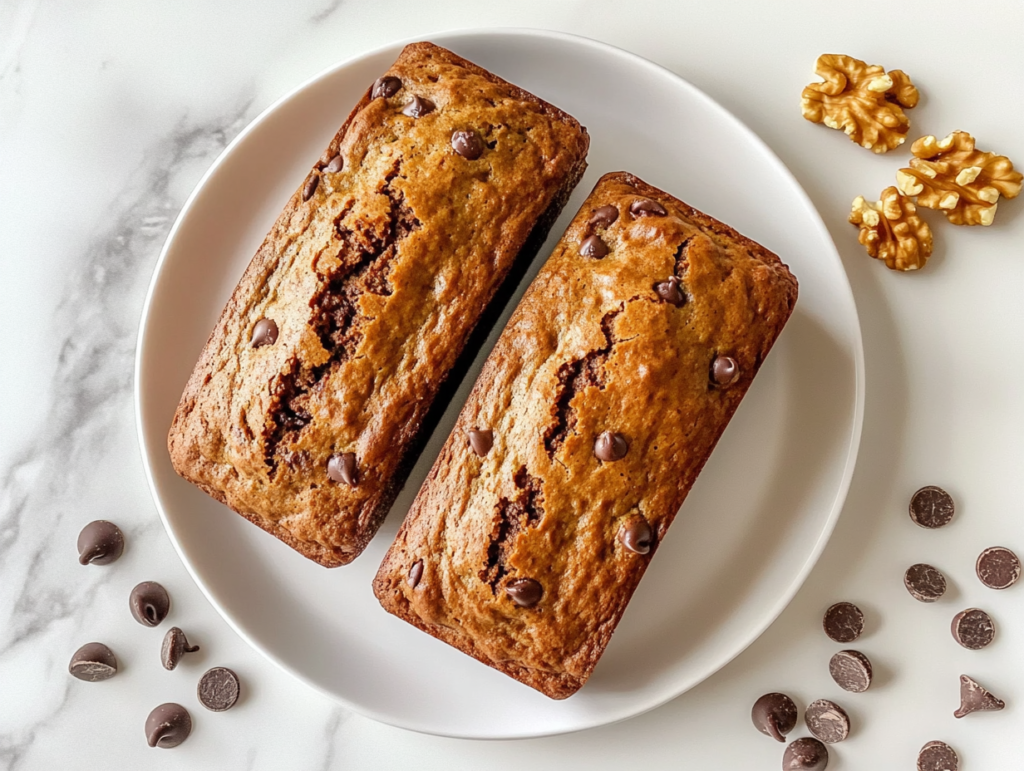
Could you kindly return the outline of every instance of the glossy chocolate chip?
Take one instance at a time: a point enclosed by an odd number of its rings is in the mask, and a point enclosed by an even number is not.
[[[77,544],[80,564],[85,565],[89,564],[106,565],[115,561],[122,555],[124,547],[124,537],[122,531],[113,523],[103,520],[97,520],[86,525],[79,534]]]
[[[659,298],[675,306],[680,307],[684,304],[686,299],[685,295],[681,289],[681,282],[679,277],[671,276],[664,281],[655,284],[653,288]]]
[[[647,216],[667,216],[667,210],[660,204],[655,201],[648,199],[637,199],[630,206],[630,213],[637,218]]]
[[[823,619],[823,627],[826,634],[833,640],[840,643],[849,643],[859,638],[863,631],[864,617],[862,612],[857,606],[847,602],[833,604],[826,612]]]
[[[620,528],[618,535],[619,540],[627,550],[637,554],[645,555],[649,553],[654,541],[654,533],[652,527],[644,517],[637,513],[628,517]]]
[[[103,643],[93,642],[82,645],[73,655],[69,664],[69,673],[78,679],[88,682],[96,682],[106,680],[114,676],[117,672],[117,661],[111,649]]]
[[[327,468],[327,472],[330,479],[340,484],[342,483],[354,487],[358,485],[358,473],[356,457],[354,453],[344,453],[331,456],[328,462]]]
[[[762,733],[775,739],[779,742],[784,742],[786,735],[795,727],[797,720],[797,708],[792,699],[785,694],[779,693],[769,693],[762,696],[754,703],[751,713],[751,718],[754,726]]]
[[[436,109],[436,105],[430,100],[424,97],[417,96],[413,96],[411,100],[406,104],[402,111],[404,115],[415,118],[423,117]]]
[[[383,76],[375,81],[371,90],[371,99],[386,98],[393,96],[402,86],[400,79],[392,76]]]
[[[600,460],[606,462],[612,462],[624,458],[628,452],[629,445],[624,436],[620,433],[609,431],[603,431],[597,438],[594,444],[594,454]]]
[[[505,586],[505,592],[516,605],[526,608],[533,607],[539,602],[543,595],[543,588],[539,582],[531,578],[519,578],[511,581]]]
[[[197,695],[201,704],[209,710],[217,712],[226,711],[235,705],[240,695],[240,682],[238,676],[232,670],[225,667],[214,667],[207,671],[201,678],[197,687]]]
[[[422,560],[417,560],[411,567],[407,576],[407,582],[410,588],[415,588],[419,583],[421,581],[424,570],[424,566]]]
[[[327,173],[337,173],[343,170],[344,164],[344,160],[342,154],[335,154],[323,169]]]
[[[990,547],[982,552],[976,563],[976,571],[979,578],[984,585],[993,589],[1001,590],[1011,587],[1019,580],[1021,573],[1021,562],[1014,552],[1004,547]]]
[[[947,744],[941,741],[931,741],[924,745],[920,751],[917,762],[917,771],[959,771],[959,760],[956,752]]]
[[[828,763],[828,750],[821,742],[813,738],[806,737],[795,740],[787,747],[784,753],[782,767],[783,771],[824,771]]]
[[[734,358],[727,356],[716,356],[712,364],[711,371],[711,379],[714,384],[723,388],[727,387],[735,383],[738,379],[740,375],[740,369],[738,363]]]
[[[829,665],[830,674],[835,682],[844,690],[855,693],[862,693],[870,687],[873,676],[871,661],[861,652],[853,650],[845,650],[836,653],[831,659]]]
[[[915,492],[910,501],[909,512],[911,519],[920,526],[929,529],[936,529],[949,524],[955,514],[955,506],[952,498],[946,491],[936,486],[926,486]]]
[[[470,429],[467,433],[470,446],[474,453],[482,457],[487,455],[493,446],[493,431],[486,429]]]
[[[850,734],[850,720],[844,709],[834,702],[824,699],[820,699],[808,705],[805,715],[805,721],[809,731],[818,739],[825,743],[832,744],[844,741]]]
[[[931,603],[936,601],[944,595],[947,585],[944,575],[936,568],[928,564],[920,563],[912,566],[906,571],[904,578],[904,584],[911,596],[921,602]]]
[[[608,227],[616,221],[619,215],[618,209],[613,205],[606,205],[596,208],[587,222],[590,227]]]
[[[451,145],[457,154],[469,160],[477,160],[483,153],[485,146],[481,138],[474,131],[456,131],[452,134],[451,141]]]
[[[164,703],[153,709],[146,721],[145,730],[147,741],[150,747],[171,748],[176,747],[187,739],[192,729],[192,723],[190,715],[186,708],[176,703]]]
[[[992,619],[985,611],[976,608],[972,608],[960,612],[954,618],[951,625],[951,632],[957,643],[970,650],[981,650],[993,642],[995,635],[995,629]]]
[[[141,583],[134,587],[130,595],[129,604],[132,615],[139,623],[149,627],[154,627],[160,624],[168,614],[170,607],[170,599],[168,593],[159,583],[149,581]]]
[[[161,663],[166,670],[174,670],[185,654],[200,651],[199,645],[190,645],[185,634],[179,627],[172,627],[165,635],[161,650]]]
[[[273,319],[265,318],[261,318],[254,326],[251,339],[251,346],[255,348],[275,344],[278,338],[279,330],[276,323]]]
[[[319,184],[320,178],[319,174],[314,172],[307,179],[302,190],[302,201],[308,201],[313,196]]]
[[[960,718],[977,711],[997,711],[1005,708],[1005,702],[998,698],[972,678],[965,675],[960,675],[960,706],[954,713],[954,717]]]
[[[582,256],[594,259],[601,259],[609,253],[610,249],[600,237],[596,235],[590,235],[583,240],[580,245],[579,252]]]

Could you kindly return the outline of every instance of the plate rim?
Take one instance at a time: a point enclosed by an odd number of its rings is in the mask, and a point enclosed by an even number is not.
[[[228,143],[198,181],[186,199],[166,237],[150,279],[140,317],[133,370],[133,397],[137,437],[147,483],[163,527],[186,571],[220,616],[250,647],[293,678],[353,712],[385,724],[423,734],[452,738],[501,741],[556,736],[609,725],[642,715],[672,701],[719,672],[759,639],[787,608],[819,560],[836,527],[846,501],[856,467],[863,430],[866,379],[863,335],[855,296],[839,252],[822,216],[799,180],[774,151],[755,131],[718,101],[679,74],[643,56],[613,44],[580,35],[542,28],[497,26],[454,28],[392,41],[338,61],[302,81],[267,106]],[[854,410],[842,477],[823,528],[799,571],[755,628],[727,650],[715,665],[668,695],[629,713],[603,718],[588,714],[577,727],[547,731],[531,731],[494,735],[456,733],[434,730],[362,708],[302,674],[250,636],[220,602],[187,557],[164,508],[147,449],[149,440],[143,415],[142,362],[151,308],[169,251],[200,193],[237,146],[272,114],[308,88],[346,68],[385,51],[426,40],[442,44],[467,37],[491,35],[546,38],[569,44],[586,46],[668,75],[735,127],[762,152],[777,173],[789,181],[819,233],[828,245],[827,255],[839,266],[840,286],[848,296],[853,317],[850,342],[854,361]]]

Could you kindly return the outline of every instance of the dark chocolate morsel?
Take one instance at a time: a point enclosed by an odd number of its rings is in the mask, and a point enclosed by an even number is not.
[[[533,607],[539,602],[543,595],[543,588],[539,582],[531,578],[518,578],[509,582],[505,588],[505,592],[516,605],[526,608]]]
[[[843,643],[849,643],[859,638],[863,631],[864,619],[863,613],[857,606],[847,602],[841,602],[833,605],[826,611],[823,621],[823,628],[828,637],[836,642]]]
[[[391,76],[384,76],[377,79],[373,85],[371,91],[371,99],[383,98],[387,98],[394,95],[402,86],[401,82],[397,77]]]
[[[1000,590],[1008,588],[1015,584],[1019,579],[1021,574],[1021,562],[1014,552],[1004,547],[991,547],[983,550],[976,563],[976,571],[979,578],[984,585],[990,588]]]
[[[257,348],[267,345],[273,345],[278,338],[279,330],[276,323],[273,319],[265,318],[261,318],[254,326],[251,341],[252,347]]]
[[[955,506],[952,498],[946,491],[936,486],[926,486],[915,492],[910,501],[909,510],[911,519],[919,526],[930,529],[939,528],[949,524],[955,513]]]
[[[302,200],[307,201],[312,197],[319,184],[320,178],[319,174],[313,172],[307,179],[303,187],[302,194]]]
[[[477,160],[483,153],[485,146],[481,138],[474,131],[455,131],[452,135],[451,140],[451,144],[456,153],[468,160]]]
[[[402,114],[415,118],[419,118],[432,112],[436,109],[436,105],[430,100],[424,97],[414,95],[402,110]]]
[[[608,227],[616,221],[619,215],[618,209],[613,205],[604,205],[594,210],[588,222],[589,227]]]
[[[172,627],[165,635],[161,650],[161,661],[164,668],[168,670],[174,670],[185,653],[192,653],[200,650],[199,646],[189,644],[186,636],[180,628]]]
[[[795,740],[787,747],[784,753],[782,767],[783,771],[824,771],[828,763],[828,750],[821,742],[813,738],[806,737]]]
[[[928,603],[938,601],[944,594],[947,587],[945,576],[936,568],[928,564],[921,563],[911,566],[905,573],[904,582],[909,594],[919,601]]]
[[[134,587],[130,595],[129,602],[131,612],[136,621],[146,626],[154,627],[161,623],[168,613],[170,608],[170,599],[167,592],[159,583],[149,581],[141,583]]]
[[[609,253],[610,249],[600,237],[596,235],[590,235],[583,240],[580,245],[579,252],[582,256],[595,259],[601,259]]]
[[[424,566],[422,560],[417,560],[411,567],[407,576],[407,583],[411,588],[415,588],[421,580],[424,570]]]
[[[754,703],[751,713],[751,718],[754,726],[761,732],[775,739],[779,742],[784,742],[786,735],[795,727],[797,720],[797,707],[791,698],[785,694],[779,693],[769,693],[762,696]]]
[[[834,681],[844,690],[855,693],[862,693],[870,687],[873,675],[872,665],[868,657],[858,651],[852,650],[845,650],[836,653],[831,659],[829,665],[829,671]]]
[[[603,431],[597,438],[594,444],[594,453],[597,458],[602,461],[609,462],[616,461],[622,458],[627,454],[629,446],[623,435],[616,432],[608,431]]]
[[[69,664],[69,673],[78,679],[89,682],[103,681],[112,677],[117,673],[117,664],[115,656],[109,647],[102,643],[92,642],[82,646],[74,653]]]
[[[343,157],[340,153],[333,156],[324,169],[325,172],[330,173],[338,173],[344,168],[344,161]]]
[[[1005,702],[995,696],[975,680],[965,675],[960,675],[960,706],[954,713],[954,717],[960,718],[977,711],[997,711],[1005,708]]]
[[[970,650],[979,650],[986,647],[995,639],[995,629],[992,619],[985,611],[975,608],[971,608],[958,613],[954,618],[951,625],[951,632],[957,643]]]
[[[645,216],[667,216],[667,210],[660,204],[655,201],[648,199],[637,199],[630,206],[630,213],[637,218]]]
[[[844,741],[850,734],[850,720],[844,709],[834,702],[824,699],[820,699],[808,705],[805,715],[805,722],[810,732],[818,739],[825,743],[832,744]]]
[[[197,695],[201,704],[209,710],[217,712],[223,712],[234,706],[240,696],[240,682],[238,677],[232,670],[225,667],[214,667],[207,671],[201,678],[197,687]]]
[[[618,535],[618,539],[628,551],[643,555],[648,554],[652,547],[654,539],[654,532],[648,521],[641,514],[633,514],[627,518],[620,528]]]
[[[711,371],[711,379],[714,384],[720,387],[728,387],[738,380],[740,373],[740,369],[737,362],[734,358],[727,356],[716,356],[712,364]]]
[[[680,307],[685,303],[686,298],[680,287],[681,283],[680,279],[674,276],[670,276],[665,280],[654,285],[653,289],[661,299],[675,306]]]
[[[150,747],[172,748],[178,746],[187,739],[192,729],[192,723],[190,715],[186,708],[176,703],[164,703],[153,709],[146,721],[145,730],[147,741]]]
[[[955,751],[947,744],[941,741],[931,741],[924,745],[920,751],[917,762],[917,771],[959,771],[959,760]]]
[[[487,455],[493,446],[493,432],[488,429],[471,429],[467,432],[470,446],[474,453],[481,457]]]
[[[122,531],[113,523],[103,520],[97,520],[86,525],[79,534],[77,542],[77,547],[79,555],[79,562],[83,565],[91,564],[106,565],[115,561],[122,555],[124,547],[124,537]]]
[[[338,483],[343,483],[354,487],[358,485],[358,473],[356,457],[354,453],[344,453],[331,456],[328,462],[327,468],[327,472],[330,479]]]

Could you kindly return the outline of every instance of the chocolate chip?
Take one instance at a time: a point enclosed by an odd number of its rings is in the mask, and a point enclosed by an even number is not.
[[[598,235],[590,235],[583,240],[580,245],[579,252],[582,256],[595,259],[601,259],[609,253],[610,249]]]
[[[234,706],[240,696],[240,683],[236,674],[231,670],[225,667],[214,667],[209,670],[201,677],[197,689],[197,695],[201,704],[209,710],[217,712],[223,712]]]
[[[926,486],[917,491],[911,498],[909,509],[911,519],[919,526],[930,529],[940,528],[948,524],[954,516],[955,508],[953,500],[947,492],[936,486]]]
[[[824,771],[828,763],[828,750],[821,742],[814,738],[804,737],[794,741],[786,748],[783,758],[783,771]]]
[[[124,547],[124,537],[122,531],[113,523],[103,520],[97,520],[86,525],[79,534],[77,544],[80,564],[85,565],[89,564],[106,565],[115,561],[122,555]]]
[[[422,560],[417,560],[411,567],[407,576],[407,582],[410,588],[415,588],[419,583],[422,577],[424,570],[424,566]]]
[[[826,634],[833,640],[840,643],[849,643],[859,638],[863,631],[864,617],[862,611],[856,606],[848,602],[841,602],[833,605],[826,611],[823,621],[823,627]]]
[[[69,673],[78,679],[89,682],[96,682],[106,680],[114,676],[117,672],[117,664],[115,656],[109,647],[102,643],[92,642],[82,646],[74,653],[69,664]]]
[[[423,117],[436,109],[436,105],[430,100],[424,97],[413,96],[410,102],[403,108],[402,113],[410,117],[417,118]]]
[[[680,287],[681,282],[679,277],[671,276],[664,281],[655,284],[653,288],[657,295],[663,300],[675,306],[680,307],[685,303],[686,298]]]
[[[667,216],[667,211],[661,204],[649,199],[637,199],[630,206],[630,213],[636,218],[647,216]]]
[[[811,703],[807,708],[805,715],[805,721],[810,732],[816,737],[825,743],[832,744],[843,741],[849,736],[850,724],[849,717],[843,708],[829,700],[821,699]]]
[[[493,431],[486,429],[471,429],[467,432],[470,446],[474,453],[482,457],[487,455],[493,446]]]
[[[740,375],[740,369],[738,363],[734,358],[727,356],[716,356],[712,364],[711,371],[711,381],[716,385],[724,388],[729,386],[736,382]]]
[[[186,708],[176,703],[164,703],[153,709],[146,721],[145,730],[147,741],[150,747],[172,748],[178,746],[187,739],[192,729],[192,723],[190,715]]]
[[[769,693],[760,697],[753,706],[751,713],[751,718],[754,725],[759,731],[775,739],[779,742],[784,742],[784,737],[795,727],[797,720],[797,707],[791,698],[781,693]]]
[[[543,588],[539,582],[531,578],[519,578],[511,581],[505,586],[505,592],[516,605],[526,608],[533,607],[539,602],[543,595]]]
[[[333,156],[324,169],[325,172],[330,173],[338,173],[344,168],[344,161],[343,157],[340,153]]]
[[[991,547],[983,550],[976,563],[976,571],[981,582],[990,588],[1000,590],[1008,588],[1015,584],[1019,579],[1021,574],[1021,563],[1018,557],[1010,549],[1003,547]]]
[[[377,79],[373,85],[371,91],[371,99],[386,98],[393,96],[402,86],[400,79],[392,76],[384,76]]]
[[[947,744],[941,741],[931,741],[924,745],[920,751],[917,762],[917,771],[959,771],[959,761],[956,752]]]
[[[279,329],[274,319],[262,318],[254,325],[251,341],[251,347],[258,348],[267,345],[273,345],[278,340]]]
[[[302,200],[307,201],[311,198],[319,185],[320,177],[316,172],[313,172],[304,184],[302,192]]]
[[[161,661],[164,668],[168,670],[174,670],[185,653],[192,653],[200,650],[199,646],[190,646],[184,633],[179,627],[172,627],[166,634],[163,641],[161,651]]]
[[[170,607],[170,600],[167,592],[159,583],[149,581],[141,583],[134,587],[130,595],[129,602],[131,612],[136,621],[148,627],[154,627],[161,623],[168,614]]]
[[[972,678],[965,675],[960,675],[960,706],[954,713],[955,718],[960,718],[977,711],[997,711],[1005,708],[1005,702],[994,695]]]
[[[944,594],[947,587],[945,576],[936,568],[928,564],[921,563],[911,566],[905,573],[904,582],[909,594],[919,601],[928,603],[938,601]]]
[[[627,518],[620,528],[618,535],[618,539],[628,551],[643,555],[648,554],[653,546],[654,536],[652,527],[644,517],[638,514],[633,514]]]
[[[837,653],[830,659],[829,670],[834,681],[844,690],[855,693],[862,693],[870,687],[873,675],[871,662],[864,654],[854,650],[845,650]]]
[[[600,460],[606,462],[611,462],[616,461],[622,458],[627,454],[629,446],[623,435],[616,432],[608,431],[603,431],[597,438],[594,444],[594,454]]]
[[[456,153],[468,160],[476,160],[482,155],[485,148],[484,144],[480,137],[473,131],[455,131],[452,135],[451,140],[451,144]]]
[[[358,486],[358,474],[356,457],[354,453],[344,453],[331,456],[328,462],[327,468],[327,472],[330,479],[338,483],[343,483],[353,487]]]
[[[588,222],[588,226],[592,227],[608,227],[616,221],[619,215],[618,209],[613,205],[604,205],[594,210]]]
[[[994,640],[995,630],[992,619],[985,611],[975,608],[971,608],[958,613],[954,618],[951,625],[951,631],[954,638],[961,646],[970,650],[979,650],[988,646]]]

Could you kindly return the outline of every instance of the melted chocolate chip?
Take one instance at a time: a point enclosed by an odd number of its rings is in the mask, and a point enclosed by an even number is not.
[[[240,695],[240,682],[238,677],[232,670],[225,667],[214,667],[207,671],[201,678],[197,687],[197,695],[199,700],[207,709],[217,712],[223,712],[234,706]]]
[[[830,659],[829,670],[834,681],[844,690],[855,693],[861,693],[867,690],[871,685],[873,674],[871,662],[864,654],[854,650],[845,650],[837,653]]]
[[[493,446],[493,431],[486,429],[472,429],[467,432],[470,446],[474,453],[482,457],[487,455]]]
[[[814,738],[804,737],[794,741],[786,748],[783,758],[783,771],[824,771],[828,763],[828,750],[821,742]]]
[[[1003,547],[991,547],[983,551],[976,562],[976,571],[979,578],[984,585],[993,589],[1001,590],[1011,587],[1019,580],[1021,573],[1021,563],[1018,557],[1010,549]]]
[[[174,670],[186,652],[192,653],[200,650],[199,646],[189,645],[187,638],[183,631],[177,627],[172,627],[166,634],[163,641],[161,651],[161,661],[164,668],[168,670]]]
[[[336,154],[331,159],[323,170],[327,173],[337,173],[343,170],[344,164],[344,160],[342,154]]]
[[[947,744],[941,741],[931,741],[924,745],[920,751],[917,762],[917,771],[959,771],[959,760],[955,751]]]
[[[961,674],[960,681],[960,691],[961,703],[959,708],[954,713],[955,718],[960,718],[977,711],[997,711],[1005,708],[1005,702],[994,695],[972,678]]]
[[[124,537],[122,531],[113,523],[103,520],[97,520],[86,525],[80,533],[77,542],[80,564],[85,565],[89,564],[106,565],[115,561],[122,555],[124,547]]]
[[[452,135],[451,140],[451,144],[456,153],[468,160],[476,160],[482,155],[485,148],[483,141],[474,131],[455,131]]]
[[[306,181],[303,187],[302,194],[302,200],[307,201],[312,197],[319,184],[320,178],[319,174],[314,172]]]
[[[279,330],[277,324],[273,319],[265,318],[261,318],[254,326],[251,341],[251,347],[258,348],[267,345],[273,345],[278,340]]]
[[[531,578],[518,578],[509,582],[505,588],[505,592],[516,605],[526,608],[533,607],[539,602],[543,595],[543,588],[539,582]]]
[[[954,516],[955,510],[953,499],[946,491],[936,486],[928,486],[920,489],[914,494],[910,502],[909,511],[911,519],[919,526],[930,529],[940,528],[948,524]]]
[[[859,638],[863,631],[864,623],[864,617],[862,611],[856,606],[848,602],[841,602],[833,605],[826,611],[823,621],[823,627],[826,634],[833,640],[840,643],[849,643]]]
[[[358,485],[358,473],[356,457],[355,453],[344,453],[331,456],[328,462],[327,468],[327,472],[330,479],[338,483],[342,483],[354,487]]]
[[[654,533],[652,527],[644,517],[637,513],[628,517],[620,528],[618,535],[619,540],[627,550],[637,554],[645,555],[649,553],[652,547],[654,539]]]
[[[685,304],[686,297],[680,287],[681,283],[680,278],[671,276],[664,281],[655,284],[653,288],[656,294],[663,300],[677,307],[680,307]]]
[[[192,729],[192,723],[190,715],[184,707],[175,703],[166,703],[158,706],[151,712],[146,721],[145,730],[147,741],[150,747],[172,748],[178,746],[187,739]]]
[[[597,227],[608,227],[616,221],[619,215],[618,209],[613,205],[606,205],[596,208],[588,221],[588,225],[592,228]]]
[[[992,619],[985,611],[975,608],[971,608],[958,613],[954,618],[951,625],[951,632],[957,643],[970,650],[979,650],[986,647],[993,642],[995,635],[995,629]]]
[[[371,91],[371,99],[386,98],[393,96],[402,86],[400,79],[393,76],[384,76],[377,79],[373,85]]]
[[[648,199],[637,199],[630,206],[630,213],[636,218],[647,216],[667,216],[667,210],[660,204],[655,201]]]
[[[775,739],[779,742],[784,742],[786,735],[795,727],[797,720],[797,707],[791,698],[781,693],[770,693],[762,696],[754,704],[751,713],[751,718],[754,725],[759,731]]]
[[[109,647],[102,643],[92,642],[82,646],[74,653],[69,664],[69,673],[78,679],[89,682],[96,682],[106,680],[114,676],[117,672],[117,664],[115,656]]]
[[[711,379],[714,384],[723,388],[727,387],[735,383],[738,379],[740,375],[740,369],[738,363],[734,358],[727,356],[717,356],[712,363],[711,372]]]
[[[838,743],[848,738],[850,731],[850,720],[844,709],[830,700],[820,699],[810,704],[805,713],[805,721],[809,731],[817,738],[823,742],[830,744]]]
[[[623,435],[616,432],[608,431],[603,431],[597,438],[594,444],[594,454],[600,460],[606,462],[612,462],[623,458],[627,454],[629,446]]]
[[[136,621],[146,626],[155,627],[167,616],[170,608],[170,600],[167,592],[159,583],[147,581],[141,583],[134,587],[130,595],[129,602],[131,612]]]
[[[407,582],[410,588],[415,588],[419,583],[422,578],[424,567],[422,560],[417,560],[411,567],[407,576]]]
[[[609,253],[610,249],[600,237],[596,235],[590,235],[583,240],[580,245],[579,252],[582,256],[595,259],[601,259]]]
[[[436,109],[436,105],[430,100],[424,97],[417,96],[413,96],[403,109],[402,113],[410,117],[417,118],[423,117]]]
[[[944,575],[936,568],[928,564],[921,563],[911,566],[905,573],[904,582],[909,594],[919,601],[928,603],[937,601],[944,595],[947,585]]]

